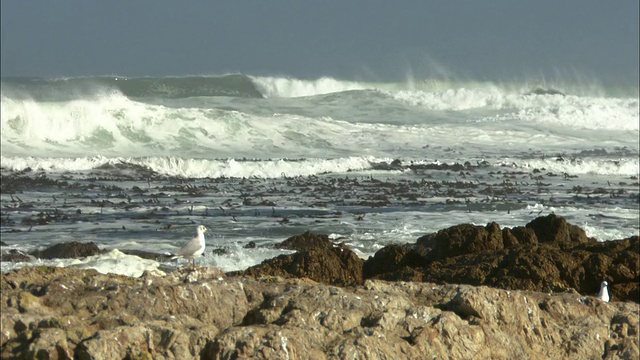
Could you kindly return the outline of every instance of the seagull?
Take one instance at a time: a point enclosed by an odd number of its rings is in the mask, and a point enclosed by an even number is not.
[[[599,293],[598,292],[597,298],[605,302],[609,302],[610,296],[609,298],[608,283],[607,281],[602,281]]]
[[[195,268],[195,257],[200,257],[204,253],[205,247],[205,239],[204,234],[208,229],[203,225],[199,225],[197,228],[197,235],[192,239],[183,245],[174,255],[175,255],[172,259],[180,258],[184,258],[189,260],[193,260],[193,265]]]

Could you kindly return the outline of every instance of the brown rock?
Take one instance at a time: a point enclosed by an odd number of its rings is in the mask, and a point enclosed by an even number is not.
[[[363,274],[364,278],[371,278],[377,275],[398,271],[399,269],[412,268],[423,266],[426,264],[426,259],[415,251],[415,246],[407,245],[392,244],[384,247],[375,253],[374,256],[366,260],[363,267]]]
[[[70,242],[57,244],[41,251],[39,250],[31,253],[35,257],[43,259],[47,259],[78,258],[96,255],[101,253],[101,251],[96,244],[92,242],[86,243],[81,243],[74,241]]]
[[[300,235],[293,236],[278,244],[274,247],[281,249],[298,250],[306,250],[315,248],[324,249],[329,249],[334,247],[334,243],[330,240],[328,236],[323,234],[316,234],[308,231]]]
[[[183,269],[173,276],[155,277],[147,273],[139,278],[100,274],[96,272],[70,268],[39,268],[19,269],[0,276],[1,292],[2,358],[133,359],[205,359],[250,358],[254,359],[399,358],[422,359],[496,358],[501,359],[524,358],[638,358],[638,304],[618,302],[604,303],[592,297],[572,293],[550,294],[525,291],[513,291],[465,285],[438,285],[431,283],[367,281],[363,285],[343,288],[295,279],[226,277],[220,281],[217,271],[202,267]]]
[[[495,222],[483,227],[466,224],[456,226],[419,238],[415,246],[415,253],[425,257],[423,261],[404,261],[407,252],[401,252],[402,246],[384,248],[365,263],[365,277],[392,281],[403,280],[485,285],[509,289],[555,292],[573,289],[583,294],[598,294],[601,280],[609,280],[611,299],[639,301],[640,259],[639,240],[637,236],[622,240],[601,242],[588,238],[582,229],[567,223],[565,219],[552,215],[533,220],[525,227],[505,228],[501,230]]]
[[[160,262],[165,262],[171,260],[173,256],[171,255],[160,253],[151,252],[142,250],[122,250],[122,253],[129,255],[132,255],[137,256],[141,258],[153,260]]]
[[[529,245],[539,243],[535,233],[532,229],[524,227],[507,228],[505,227],[502,231],[503,242],[505,248],[509,248],[521,244]]]
[[[535,233],[539,242],[565,243],[591,243],[596,242],[596,240],[587,236],[584,230],[577,226],[568,224],[565,218],[553,214],[543,217],[538,217],[526,225],[526,227],[532,229]]]
[[[472,254],[487,251],[496,251],[504,248],[502,237],[502,231],[497,223],[490,223],[484,227],[467,224],[460,225],[441,230],[434,235],[430,235],[417,239],[417,246],[423,249],[428,248],[432,250],[424,252],[430,260],[436,260],[468,254]]]
[[[5,262],[31,262],[34,258],[21,251],[14,249],[12,249],[7,252],[0,255],[0,261]]]
[[[346,286],[350,285],[361,284],[363,280],[362,270],[364,261],[345,245],[339,244],[328,248],[323,246],[315,248],[311,248],[289,255],[281,255],[275,258],[267,260],[242,272],[233,273],[257,277],[272,276],[278,276],[286,278],[308,278],[321,283]]]
[[[73,355],[72,346],[68,343],[66,333],[64,330],[53,328],[44,328],[34,333],[32,342],[29,345],[27,353],[27,358],[44,359],[66,359],[70,360],[74,358]]]

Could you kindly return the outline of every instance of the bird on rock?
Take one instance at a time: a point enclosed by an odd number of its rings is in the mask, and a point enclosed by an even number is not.
[[[608,282],[606,281],[602,281],[599,293],[598,292],[597,298],[605,302],[609,302],[610,298],[609,295],[608,286]]]
[[[203,225],[199,225],[197,228],[197,235],[192,239],[185,243],[174,255],[173,259],[182,258],[193,261],[193,265],[195,268],[195,258],[203,255],[205,248],[205,239],[204,234],[208,229]]]

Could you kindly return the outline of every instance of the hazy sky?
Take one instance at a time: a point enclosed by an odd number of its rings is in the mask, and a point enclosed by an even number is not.
[[[254,75],[278,75],[313,78],[325,75],[344,78],[376,80],[401,79],[410,74],[418,78],[441,77],[487,80],[526,78],[533,76],[577,78],[638,85],[638,0],[544,0],[390,1],[382,0],[356,1],[334,0],[312,1],[176,1],[172,0],[102,1],[45,1],[1,0],[1,76],[43,76],[47,77],[106,75],[147,76],[172,75],[210,75],[238,72]]]

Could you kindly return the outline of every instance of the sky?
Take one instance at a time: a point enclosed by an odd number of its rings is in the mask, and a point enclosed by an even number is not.
[[[561,78],[638,86],[638,0],[549,0],[521,1],[517,0],[399,1],[374,0],[362,1],[327,0],[319,1],[294,0],[198,1],[148,0],[126,1],[45,1],[1,0],[1,50],[0,76],[66,77],[110,75],[147,76],[217,75],[228,73],[305,78],[331,77],[360,80],[395,80],[410,77],[485,80],[525,79],[533,77]]]

